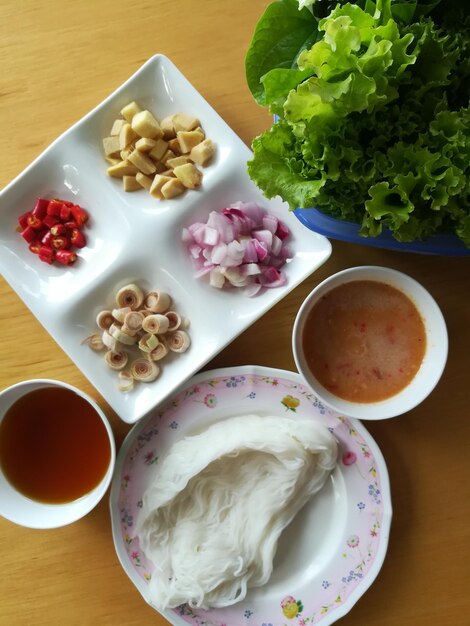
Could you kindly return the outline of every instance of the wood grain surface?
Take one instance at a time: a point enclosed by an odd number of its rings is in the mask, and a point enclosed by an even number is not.
[[[216,357],[205,369],[250,363],[294,370],[290,335],[296,311],[312,288],[333,272],[356,265],[377,264],[405,271],[423,284],[437,300],[447,321],[450,343],[448,364],[438,387],[418,408],[396,419],[365,424],[384,454],[390,473],[394,513],[388,553],[379,578],[340,623],[345,626],[463,626],[469,624],[469,488],[470,320],[469,315],[470,259],[415,255],[335,242],[330,260]],[[0,122],[2,141],[0,188],[4,187],[65,130],[106,97],[157,51],[168,56],[248,146],[253,137],[271,125],[271,117],[252,100],[244,77],[244,57],[257,20],[268,3],[262,0],[158,0],[133,3],[120,0],[1,0],[0,5]],[[155,611],[146,605],[120,566],[113,547],[107,496],[94,511],[75,524],[52,531],[28,530],[0,518],[0,622],[1,626],[137,626],[168,623]],[[0,283],[1,352],[0,389],[25,379],[43,377],[56,378],[75,385],[96,399],[110,418],[118,447],[131,427],[122,422],[2,279]],[[247,624],[262,625],[250,619]]]

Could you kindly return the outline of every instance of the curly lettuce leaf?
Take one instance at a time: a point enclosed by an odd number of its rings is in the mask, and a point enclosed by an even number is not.
[[[313,70],[315,74],[289,93],[284,106],[284,117],[293,124],[305,122],[316,116],[320,130],[324,125],[323,114],[341,119],[353,112],[366,110],[371,111],[378,106],[382,106],[398,97],[396,86],[397,80],[411,64],[415,63],[417,56],[415,51],[407,52],[414,37],[410,32],[402,36],[395,21],[390,16],[390,0],[385,0],[381,11],[371,15],[356,5],[337,6],[329,16],[319,22],[319,30],[325,32],[323,39],[299,55],[298,65],[301,70]]]
[[[311,205],[319,190],[324,183],[321,176],[316,180],[304,176],[302,170],[303,165],[301,155],[297,153],[296,140],[292,133],[290,126],[285,122],[281,120],[274,125],[270,130],[255,139],[252,146],[259,158],[248,163],[248,173],[258,186],[263,189],[264,194],[269,198],[276,196],[279,192],[280,187],[284,189],[292,207],[298,206]]]

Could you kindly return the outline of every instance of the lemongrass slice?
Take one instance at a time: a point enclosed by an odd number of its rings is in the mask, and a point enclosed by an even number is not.
[[[168,318],[164,315],[156,313],[146,316],[142,323],[142,327],[146,332],[156,334],[163,334],[167,332],[169,328],[170,323]]]
[[[125,351],[117,350],[108,350],[105,355],[105,360],[107,364],[111,369],[115,370],[119,370],[123,369],[126,365],[128,360],[128,355]]]
[[[123,307],[119,308],[116,308],[112,310],[112,317],[121,324],[123,324],[126,315],[131,312],[131,308],[129,307]]]
[[[149,353],[156,349],[159,343],[159,339],[156,335],[149,333],[144,334],[139,341],[138,346],[142,352]]]
[[[114,321],[114,319],[111,311],[107,310],[99,312],[96,318],[96,323],[100,329],[107,330],[111,325]]]
[[[104,349],[105,345],[100,334],[99,333],[95,333],[85,338],[82,343],[87,343],[92,350],[96,351],[100,351]]]
[[[119,391],[128,392],[132,390],[134,386],[134,379],[131,373],[127,370],[123,370],[118,373],[118,381],[119,379],[118,387]]]
[[[107,331],[109,330],[104,330],[101,337],[103,342],[104,346],[111,350],[117,349],[116,348],[119,342]]]
[[[136,341],[136,336],[131,335],[115,324],[112,324],[108,331],[111,336],[119,342],[125,345],[133,345]]]
[[[157,361],[162,359],[168,354],[169,350],[167,343],[160,337],[160,341],[156,348],[149,353],[147,357],[154,361]]]
[[[145,308],[148,309],[154,313],[165,313],[169,308],[171,304],[171,298],[168,293],[162,292],[149,292],[146,296],[144,303]]]
[[[169,322],[169,326],[168,327],[167,332],[171,332],[175,331],[180,327],[181,323],[181,316],[177,313],[174,311],[168,311],[165,315],[167,318]]]
[[[133,310],[137,310],[142,304],[144,299],[144,295],[140,287],[134,284],[130,284],[119,289],[116,295],[116,303],[118,308],[127,307]]]
[[[160,368],[152,361],[146,358],[139,358],[134,361],[131,366],[131,373],[135,380],[143,382],[151,382],[155,380],[159,374]]]
[[[190,340],[189,336],[186,332],[181,330],[178,330],[168,336],[168,346],[171,351],[179,353],[184,352],[189,348],[190,344]]]
[[[124,330],[130,334],[135,333],[142,329],[142,323],[145,317],[142,311],[130,311],[125,315],[123,325]]]

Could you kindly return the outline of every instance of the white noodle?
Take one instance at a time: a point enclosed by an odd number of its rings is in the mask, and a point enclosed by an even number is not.
[[[175,443],[156,468],[154,477],[144,495],[136,529],[143,552],[156,565],[149,586],[152,602],[160,609],[175,607],[188,602],[190,606],[204,608],[228,606],[244,599],[248,588],[264,585],[270,578],[279,536],[310,497],[321,489],[336,463],[337,449],[336,439],[326,428],[312,421],[302,421],[272,416],[244,415],[217,422],[199,434],[185,438]]]

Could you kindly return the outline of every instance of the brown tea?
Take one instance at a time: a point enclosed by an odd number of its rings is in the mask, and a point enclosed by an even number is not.
[[[100,416],[86,400],[71,390],[58,387],[44,387],[30,392],[18,400],[9,408],[0,424],[0,465],[5,476],[12,486],[29,498],[46,503],[57,504],[73,501],[91,491],[103,478],[110,462],[111,448],[106,428]]]

